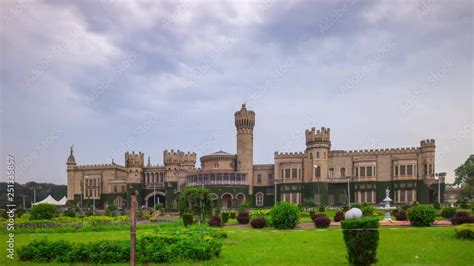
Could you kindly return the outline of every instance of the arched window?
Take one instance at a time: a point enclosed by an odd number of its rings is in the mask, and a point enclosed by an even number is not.
[[[245,195],[241,193],[240,193],[236,195],[236,200],[237,206],[239,206],[243,203],[245,202]]]
[[[257,207],[260,207],[264,205],[264,194],[262,192],[258,192],[257,194],[256,192],[255,199],[255,203]]]
[[[217,169],[219,165],[217,161],[216,163],[215,161],[214,168]]]
[[[344,178],[345,176],[345,169],[343,166],[340,170],[341,176],[341,178]]]
[[[319,159],[320,158],[320,154],[318,150],[316,153],[316,158]]]
[[[310,160],[313,160],[313,155],[311,151],[310,154]]]

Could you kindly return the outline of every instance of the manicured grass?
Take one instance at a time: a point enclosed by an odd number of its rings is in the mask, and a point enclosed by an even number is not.
[[[304,230],[288,230],[282,231],[270,229],[257,230],[248,227],[242,228],[225,228],[229,236],[225,241],[221,256],[204,264],[209,265],[221,265],[225,264],[240,265],[269,264],[286,265],[339,265],[347,263],[345,257],[346,253],[341,230],[336,228],[325,230],[308,229]],[[378,252],[379,265],[410,264],[472,265],[474,261],[474,242],[454,239],[454,227],[431,227],[427,228],[399,227],[390,228],[382,227],[380,231],[380,240]],[[62,239],[79,242],[84,242],[102,239],[129,239],[129,232],[125,231],[52,234],[22,234],[16,236],[16,247],[21,246],[35,239],[46,237],[52,240]],[[19,262],[12,264],[6,257],[6,251],[3,247],[0,251],[0,265],[15,265]],[[153,229],[138,229],[138,238],[144,233],[153,231]],[[0,243],[5,243],[7,235],[0,235]],[[181,264],[197,264],[192,262]]]

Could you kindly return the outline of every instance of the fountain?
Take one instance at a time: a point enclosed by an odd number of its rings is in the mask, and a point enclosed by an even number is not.
[[[382,201],[386,204],[385,205],[384,207],[380,207],[381,210],[385,211],[385,214],[384,221],[391,221],[391,211],[395,209],[396,209],[396,207],[392,207],[390,206],[390,202],[392,202],[392,200],[389,196],[390,191],[387,186],[386,192],[386,196],[384,200]]]

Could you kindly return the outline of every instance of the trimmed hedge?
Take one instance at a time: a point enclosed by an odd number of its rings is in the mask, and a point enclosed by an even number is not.
[[[183,214],[182,217],[183,223],[185,227],[187,227],[192,224],[193,224],[193,215],[191,214]]]
[[[230,219],[236,219],[236,212],[230,212]]]
[[[273,226],[277,229],[293,229],[296,225],[298,223],[300,210],[297,205],[286,202],[280,202],[272,208],[271,214],[272,218],[272,222]]]
[[[435,219],[436,212],[434,208],[430,205],[417,205],[412,207],[408,210],[408,214],[407,217],[410,221],[412,226],[420,227],[424,227],[431,226]]]
[[[221,239],[226,237],[225,233],[221,231],[202,226],[198,227],[191,226],[192,229],[180,229],[176,230],[174,225],[161,226],[159,233],[143,235],[137,242],[137,261],[144,264],[151,263],[169,263],[181,260],[208,260],[216,256],[219,256],[222,248],[222,243]],[[28,244],[18,248],[18,255],[21,261],[28,261],[38,263],[54,262],[63,264],[78,263],[98,264],[111,263],[128,263],[130,258],[130,240],[104,240],[86,243],[78,243],[61,240],[57,241],[50,241],[46,239],[32,241]]]
[[[343,235],[347,251],[347,258],[350,264],[357,265],[370,265],[377,262],[376,254],[379,238],[379,229],[378,231],[379,223],[378,218],[374,217],[363,217],[359,219],[347,220],[341,221],[341,226],[343,230]]]
[[[470,240],[474,240],[474,224],[465,224],[457,226],[456,226],[455,230],[455,234],[456,238]]]

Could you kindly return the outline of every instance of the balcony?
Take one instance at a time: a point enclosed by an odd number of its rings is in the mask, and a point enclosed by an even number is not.
[[[279,179],[275,179],[275,183],[277,184],[288,183],[300,183],[302,182],[302,178],[283,178],[285,179],[280,178]]]
[[[246,174],[240,173],[230,172],[225,173],[203,173],[187,176],[187,180],[186,185],[189,186],[203,186],[226,185],[247,185]]]

